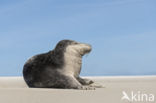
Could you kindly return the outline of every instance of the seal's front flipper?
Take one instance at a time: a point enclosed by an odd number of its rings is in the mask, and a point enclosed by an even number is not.
[[[88,85],[86,86],[82,85],[76,78],[71,76],[67,76],[66,79],[68,79],[66,83],[66,88],[69,89],[73,89],[86,90],[95,90],[95,87],[92,87]]]
[[[88,79],[84,79],[80,77],[78,77],[77,80],[83,85],[89,85],[95,82],[91,81],[93,80]]]
[[[89,85],[89,86],[97,88],[105,88],[105,86],[98,83],[95,83],[95,82]]]

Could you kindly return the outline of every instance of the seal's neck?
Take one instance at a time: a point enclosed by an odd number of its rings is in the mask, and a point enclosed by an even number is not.
[[[65,71],[71,75],[76,76],[74,77],[78,77],[80,73],[81,69],[82,61],[82,57],[78,55],[66,52],[64,55],[65,66],[64,64],[65,68],[64,67]]]

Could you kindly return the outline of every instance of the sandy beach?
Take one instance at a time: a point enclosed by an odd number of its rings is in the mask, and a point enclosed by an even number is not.
[[[83,90],[63,89],[50,89],[28,88],[24,81],[22,77],[0,77],[0,103],[156,103],[156,76],[118,76],[112,77],[114,76],[110,77],[86,77],[84,78],[89,78],[100,84],[101,84],[105,87],[103,88],[98,88],[95,90]],[[124,91],[131,100],[125,99],[121,100],[124,95],[123,93]],[[131,99],[132,94],[136,97]],[[139,98],[144,95],[144,96],[146,96],[141,99]],[[151,96],[151,95],[154,96],[154,101]]]

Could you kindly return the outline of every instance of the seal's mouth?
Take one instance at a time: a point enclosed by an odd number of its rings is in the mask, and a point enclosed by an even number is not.
[[[89,54],[91,51],[91,46],[89,50],[88,48],[85,52],[85,54]]]

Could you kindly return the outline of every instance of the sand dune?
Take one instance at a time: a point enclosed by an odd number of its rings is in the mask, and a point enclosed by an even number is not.
[[[156,76],[119,76],[115,77],[111,76],[113,77],[86,77],[84,78],[89,78],[94,80],[96,82],[105,86],[105,88],[98,88],[95,90],[82,90],[62,89],[42,89],[28,88],[24,81],[22,77],[0,77],[0,103],[156,103]],[[130,100],[126,99],[120,100],[124,96],[123,91],[130,98],[128,99]],[[154,101],[152,97],[152,96],[154,96]]]

